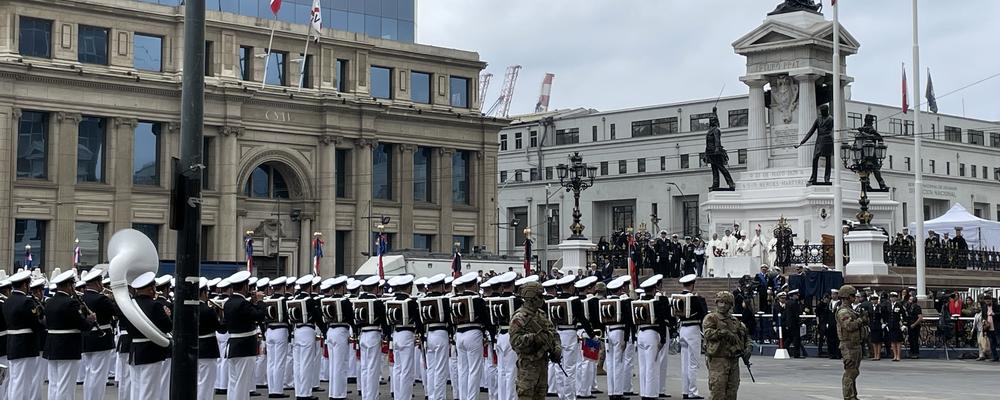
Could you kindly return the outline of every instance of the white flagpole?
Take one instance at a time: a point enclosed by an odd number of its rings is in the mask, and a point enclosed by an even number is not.
[[[837,156],[843,135],[841,131],[842,127],[841,123],[845,110],[846,102],[842,101],[840,45],[839,5],[833,3],[833,75],[834,129],[834,154],[828,160],[833,162],[833,190],[834,194],[833,203],[833,216],[835,221],[836,237],[834,251],[835,271],[845,272],[844,259],[844,242],[842,230],[843,216],[843,197],[841,181],[841,162]]]
[[[272,50],[273,40],[278,16],[274,15],[274,21],[272,25],[269,42],[266,55],[265,56],[265,60],[264,73],[262,77],[262,82],[261,89],[264,89],[266,85],[267,74],[269,65],[270,55]]]
[[[914,185],[914,200],[913,205],[915,209],[916,241],[915,245],[916,251],[916,271],[917,295],[919,300],[926,300],[926,270],[924,231],[923,187],[922,168],[922,133],[920,123],[920,107],[916,99],[920,92],[920,66],[918,32],[918,7],[917,0],[912,0],[912,31],[913,83],[916,105],[913,109],[914,131],[913,137],[914,141],[915,178]]]
[[[298,90],[300,93],[303,86],[304,74],[308,58],[308,50],[310,42],[312,41],[311,38],[312,27],[310,25],[306,40],[305,46],[302,58],[300,62],[300,73],[298,81]]]

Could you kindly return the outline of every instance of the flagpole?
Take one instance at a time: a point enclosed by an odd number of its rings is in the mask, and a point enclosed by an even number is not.
[[[270,33],[270,37],[266,55],[265,54],[265,59],[264,72],[262,78],[262,82],[261,89],[264,89],[266,85],[267,74],[269,65],[270,55],[272,51],[273,41],[277,20],[277,16],[278,15],[274,14],[274,20],[272,24],[272,28]]]
[[[305,46],[303,55],[300,64],[300,72],[297,92],[301,92],[303,85],[304,78],[304,74],[308,58],[308,51],[309,45],[311,41],[311,33],[312,29],[310,25],[309,29],[310,33],[307,34]]]
[[[913,205],[915,209],[916,241],[915,245],[916,251],[916,274],[917,294],[918,300],[926,300],[926,270],[924,230],[923,187],[922,166],[922,143],[920,121],[920,110],[919,103],[914,109],[913,117],[914,125],[914,158],[916,165],[914,187],[914,200]],[[918,26],[918,7],[917,0],[912,0],[912,35],[913,43],[912,47],[913,79],[913,84],[915,96],[920,92],[920,68]]]
[[[834,0],[832,4],[833,12],[833,80],[834,124],[834,151],[837,152],[842,140],[842,130],[841,118],[844,114],[846,103],[842,101],[840,46],[839,7]],[[844,259],[844,240],[842,231],[843,217],[843,197],[841,179],[841,161],[836,157],[831,157],[827,160],[832,160],[834,173],[833,188],[834,195],[833,202],[833,211],[835,223],[835,234],[834,253],[835,271],[845,272]]]

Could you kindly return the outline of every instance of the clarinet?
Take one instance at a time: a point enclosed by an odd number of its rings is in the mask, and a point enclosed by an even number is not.
[[[73,296],[80,304],[80,314],[85,318],[89,317],[90,315],[94,315],[96,320],[96,315],[86,304],[79,292],[73,290]],[[94,331],[95,330],[99,332],[98,336],[103,337],[107,334],[105,331],[100,329],[96,326],[95,326],[90,330]]]

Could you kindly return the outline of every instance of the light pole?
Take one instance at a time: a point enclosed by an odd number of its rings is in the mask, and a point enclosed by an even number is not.
[[[847,168],[859,175],[861,183],[861,195],[859,200],[860,210],[856,216],[860,224],[857,228],[851,230],[875,230],[871,223],[873,216],[868,209],[869,201],[867,193],[870,189],[870,175],[880,170],[886,155],[886,145],[873,136],[861,133],[857,136],[852,144],[842,143],[840,150],[841,158]]]
[[[501,211],[499,198],[502,190],[503,191],[511,181],[511,176],[507,176],[501,183],[501,186],[497,190],[496,194],[497,204],[496,222],[495,224],[498,228],[496,243],[496,251],[499,256],[501,251],[500,240],[501,233],[503,229],[500,216],[501,215]],[[518,172],[530,172],[529,170],[523,169],[516,169],[512,171],[515,173],[515,177]],[[509,247],[516,247],[517,244],[515,242],[514,246]]]
[[[549,199],[556,194],[561,193],[558,191],[550,192],[551,186],[550,184],[546,184],[545,189],[546,194],[544,204],[544,211],[543,211],[545,220],[541,227],[543,227],[542,240],[543,245],[541,249],[542,254],[541,259],[541,267],[546,269],[546,273],[548,268],[547,261],[548,239],[549,233],[548,229],[549,225]]]
[[[567,192],[573,192],[574,198],[573,222],[570,227],[572,234],[567,240],[588,240],[583,234],[584,226],[580,221],[581,215],[579,204],[580,193],[588,188],[593,186],[597,168],[596,166],[587,166],[578,152],[575,152],[569,156],[570,164],[559,164],[557,168],[560,180],[560,185],[565,188]]]

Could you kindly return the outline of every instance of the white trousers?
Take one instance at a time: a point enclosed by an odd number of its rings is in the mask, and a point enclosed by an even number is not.
[[[459,377],[458,365],[457,346],[449,345],[449,356],[448,363],[449,373],[452,389],[454,399],[460,399]]]
[[[455,336],[456,340],[458,372],[458,385],[459,395],[455,398],[464,400],[469,399],[478,399],[479,385],[483,371],[483,359],[482,355],[483,347],[483,331],[475,329],[464,332],[458,332]]]
[[[288,346],[288,329],[267,329],[265,333],[265,344],[266,352],[269,356],[266,359],[266,369],[268,392],[270,394],[282,394],[285,384],[284,380],[285,374],[285,361],[287,356]]]
[[[48,399],[66,399],[71,400],[75,399],[75,387],[76,379],[79,369],[80,360],[48,360]]]
[[[157,399],[161,398],[163,393],[168,392],[169,388],[162,387],[162,382],[161,375],[165,372],[161,370],[164,363],[160,362],[138,365],[131,365],[131,399],[136,400]]]
[[[359,343],[361,350],[361,357],[359,369],[359,374],[357,386],[360,392],[362,400],[378,400],[378,395],[382,356],[381,349],[381,331],[367,331],[361,333],[359,339]]]
[[[0,382],[0,399],[6,399],[7,389],[7,382],[10,380],[8,375],[8,379],[4,379],[3,382]],[[9,373],[9,363],[6,356],[0,356],[0,365],[7,367]]]
[[[217,367],[217,359],[198,359],[198,366],[197,391],[197,400],[212,400],[214,395],[214,384],[218,370]]]
[[[681,348],[680,352],[681,358],[681,382],[682,394],[696,396],[698,395],[697,381],[699,365],[701,362],[701,329],[697,326],[682,326],[679,330],[679,339]]]
[[[360,358],[360,346],[356,343],[351,343],[349,356],[348,359],[348,373],[347,378],[358,378],[358,362]],[[349,331],[353,337],[354,333],[352,327]]]
[[[392,334],[392,346],[394,357],[390,384],[392,389],[393,398],[397,400],[410,400],[412,396],[415,377],[414,365],[415,347],[414,333],[407,331],[397,331]]]
[[[267,386],[267,362],[266,343],[262,341],[259,345],[258,354],[255,358],[254,378],[253,382],[254,386]]]
[[[654,398],[658,397],[661,384],[661,360],[659,357],[661,344],[660,343],[660,335],[657,331],[650,329],[645,330],[640,330],[637,335],[637,346],[639,370],[639,395],[642,397],[650,397]]]
[[[427,360],[427,375],[424,385],[428,400],[445,400],[446,396],[446,390],[449,373],[448,368],[450,347],[448,335],[447,331],[441,330],[436,330],[427,332],[427,340],[425,344]],[[452,382],[457,384],[457,380]]]
[[[128,362],[128,353],[116,353],[118,368],[115,377],[118,382],[117,391],[118,399],[123,400],[129,400],[131,395],[132,371],[132,367]]]
[[[669,352],[669,330],[667,334],[668,342],[661,347],[658,355],[660,368],[660,381],[659,379],[660,388],[659,393],[664,394],[668,394],[668,385],[667,374],[669,365],[667,357]]]
[[[40,377],[43,370],[43,359],[38,356],[34,357],[14,359],[9,361],[8,392],[8,400],[37,400],[41,399],[40,390],[42,383]]]
[[[549,362],[547,368],[547,384],[548,382],[547,391],[547,395],[555,395],[558,391],[557,384],[558,384],[556,376],[557,373],[561,373],[558,368],[558,366],[554,363]]]
[[[582,357],[582,351],[576,330],[565,329],[558,331],[562,353],[562,362],[563,370],[556,370],[557,390],[558,398],[562,400],[575,400],[577,395],[577,388],[576,371]]]
[[[329,398],[342,399],[347,397],[347,375],[348,360],[354,356],[353,350],[350,346],[349,339],[349,330],[345,327],[328,328],[326,339],[326,345],[328,349],[329,356],[328,360],[328,380],[329,384],[328,393]]]
[[[496,372],[497,384],[496,388],[497,400],[516,400],[517,396],[516,392],[517,362],[518,358],[516,353],[512,349],[510,341],[510,337],[508,333],[502,333],[497,336],[495,350],[496,348],[497,359]]]
[[[227,389],[228,385],[228,363],[226,362],[229,334],[227,333],[216,333],[216,337],[220,353],[220,357],[217,361],[217,377],[214,385],[215,389]]]
[[[76,377],[76,384],[83,384],[85,380],[87,364],[81,359],[77,366]]]
[[[587,397],[591,396],[593,386],[596,373],[596,361],[581,356],[580,364],[579,362],[576,373],[577,384],[577,396],[582,396]]]
[[[304,326],[295,329],[293,336],[293,344],[294,379],[295,397],[311,397],[315,378],[318,378],[318,372],[314,365],[314,358],[316,354],[315,328]]]
[[[422,342],[420,345],[416,346],[413,367],[414,367],[416,379],[422,383],[426,385],[427,373],[426,365],[424,361],[426,352],[425,351],[426,347]]]
[[[164,389],[160,393],[159,398],[163,400],[169,400],[170,377],[171,373],[171,364],[172,360],[168,358],[160,363],[161,372],[160,377],[160,387]]]
[[[624,353],[622,358],[623,366],[623,371],[620,373],[625,376],[622,383],[623,384],[625,393],[634,393],[633,383],[633,379],[637,357],[637,346],[636,339],[626,342]]]
[[[624,340],[625,334],[625,329],[616,329],[608,332],[606,340],[605,367],[607,382],[607,394],[610,396],[619,396],[624,394],[624,380],[627,379],[631,380],[631,376],[625,377],[626,369],[624,365],[624,356],[626,344]]]
[[[249,400],[252,387],[254,368],[255,356],[241,357],[224,359],[228,365],[228,373],[227,400]]]
[[[295,384],[294,376],[295,368],[293,355],[294,349],[294,344],[290,341],[285,344],[284,376],[283,388],[294,390],[294,382]]]
[[[490,345],[486,347],[484,361],[484,372],[481,387],[486,388],[487,390],[489,400],[497,400],[497,395],[496,391],[497,387],[497,364],[493,362],[496,356],[495,346]]]
[[[83,396],[84,400],[103,400],[105,395],[106,387],[108,376],[115,354],[114,350],[107,350],[105,351],[99,351],[83,353],[81,364],[85,365],[85,377],[83,381]]]

